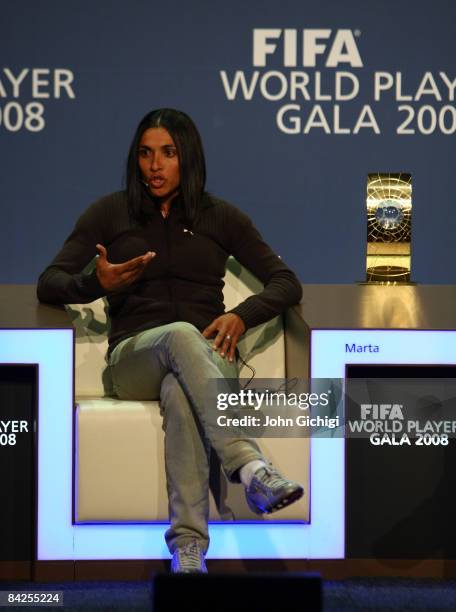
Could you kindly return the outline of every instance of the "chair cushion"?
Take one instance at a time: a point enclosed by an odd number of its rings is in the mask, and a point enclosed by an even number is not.
[[[76,522],[147,522],[168,520],[168,509],[165,476],[162,419],[158,402],[123,401],[110,398],[87,398],[78,403],[76,418],[77,437],[76,476]],[[260,440],[260,445],[267,458],[288,477],[301,482],[308,492],[309,447],[306,439],[283,439],[275,438]],[[251,512],[246,503],[242,486],[229,483],[217,465],[212,465],[213,474],[211,478],[215,491],[210,500],[210,520],[259,520],[258,516]],[[266,520],[292,520],[309,521],[309,505],[307,496],[296,503],[273,515],[265,515]]]

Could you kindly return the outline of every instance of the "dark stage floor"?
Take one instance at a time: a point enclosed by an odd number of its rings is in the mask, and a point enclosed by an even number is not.
[[[456,581],[415,579],[354,578],[349,580],[333,581],[323,581],[323,611],[373,610],[377,611],[430,610],[456,610]],[[67,612],[79,611],[89,612],[112,611],[152,611],[153,587],[152,582],[91,582],[65,583],[0,583],[0,591],[14,590],[29,591],[64,591],[64,606],[55,609]],[[304,599],[302,605],[295,601],[284,603],[283,609],[294,610],[303,612],[307,610]],[[197,602],[189,602],[188,610],[197,612],[198,608]],[[245,612],[242,607],[242,597],[240,593],[238,610],[232,612]],[[20,606],[24,610],[36,610],[36,607]],[[169,611],[174,612],[175,608],[170,600]],[[215,600],[212,609],[216,612],[218,607]],[[259,607],[257,612],[263,612],[265,608]]]

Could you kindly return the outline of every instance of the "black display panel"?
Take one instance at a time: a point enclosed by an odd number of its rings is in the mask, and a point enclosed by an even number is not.
[[[403,559],[456,559],[456,440],[450,434],[447,444],[416,444],[416,439],[411,438],[410,444],[398,445],[373,445],[367,436],[355,438],[348,436],[346,440],[346,556],[350,558]],[[382,365],[346,365],[346,387],[348,396],[355,379],[454,379],[456,375],[456,366]],[[348,419],[356,418],[355,411],[359,416],[359,407],[346,400],[346,415]],[[396,435],[396,441],[400,440],[400,435]]]
[[[34,365],[0,365],[0,478],[1,492],[0,515],[0,561],[28,561],[34,559],[35,520],[35,430],[38,367]]]

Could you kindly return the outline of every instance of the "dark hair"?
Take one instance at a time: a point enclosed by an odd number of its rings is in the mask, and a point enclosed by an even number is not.
[[[184,207],[187,223],[192,226],[197,214],[202,195],[204,191],[206,176],[206,169],[204,153],[200,135],[192,119],[183,112],[169,108],[164,108],[151,111],[142,119],[138,126],[129,151],[127,163],[126,183],[128,206],[130,216],[141,223],[145,220],[142,210],[142,202],[146,188],[143,183],[138,161],[138,152],[139,144],[143,134],[147,129],[161,127],[167,130],[175,143],[179,160],[180,178],[180,192]]]

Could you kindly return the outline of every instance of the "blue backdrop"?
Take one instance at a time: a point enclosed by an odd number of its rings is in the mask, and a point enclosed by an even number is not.
[[[411,172],[413,187],[413,280],[424,283],[454,283],[453,262],[455,249],[454,178],[456,121],[455,90],[456,3],[452,0],[323,0],[181,1],[161,3],[150,0],[42,0],[1,3],[0,127],[2,228],[0,245],[1,283],[32,282],[57,251],[78,216],[96,197],[121,188],[127,150],[138,120],[150,109],[162,106],[181,108],[193,117],[202,134],[208,163],[208,189],[247,211],[272,247],[295,269],[303,282],[350,283],[364,278],[366,231],[365,204],[368,172]],[[245,79],[246,96],[233,84],[236,79]],[[342,95],[336,100],[336,79],[342,80]],[[290,84],[301,83],[293,94]]]

